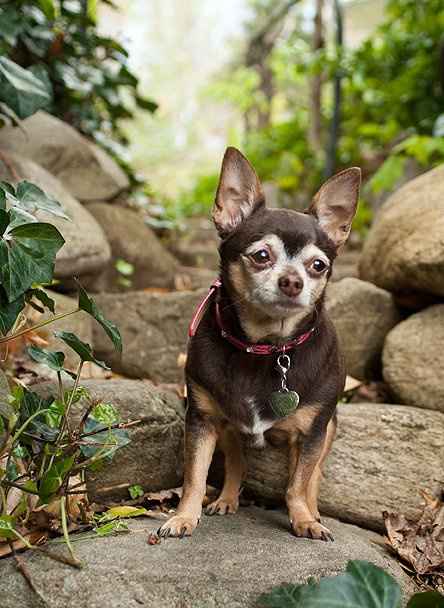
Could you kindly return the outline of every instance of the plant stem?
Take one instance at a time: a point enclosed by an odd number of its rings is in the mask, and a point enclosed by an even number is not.
[[[62,529],[65,541],[67,545],[69,551],[74,562],[76,562],[81,568],[81,563],[76,557],[72,546],[70,540],[69,536],[67,523],[66,504],[66,496],[62,496],[60,500]]]
[[[21,485],[7,480],[3,480],[0,482],[0,486],[5,485],[9,487],[13,487],[30,494],[39,495],[39,493],[38,492],[34,490],[28,489]]]
[[[27,328],[13,335],[5,336],[0,338],[0,344],[8,342],[16,339],[31,332],[41,328],[47,325],[62,319],[76,313],[80,311],[78,307],[76,310],[70,311],[66,313],[62,313],[58,315],[56,315],[49,319],[41,322],[29,328]]]

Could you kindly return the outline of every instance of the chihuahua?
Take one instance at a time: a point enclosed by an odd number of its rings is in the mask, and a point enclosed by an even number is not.
[[[332,534],[321,522],[317,505],[322,466],[330,450],[336,432],[336,405],[344,387],[345,373],[335,330],[324,309],[324,295],[336,254],[348,237],[357,207],[361,177],[360,168],[343,170],[323,184],[306,212],[267,208],[259,179],[249,162],[237,149],[229,147],[225,152],[212,217],[220,238],[220,276],[199,308],[191,325],[186,372],[187,400],[183,494],[176,514],[157,531],[162,537],[191,535],[200,520],[208,471],[216,445],[220,446],[225,458],[225,479],[219,498],[207,507],[208,514],[234,514],[238,508],[240,487],[246,470],[242,447],[246,442],[256,447],[287,442],[289,449],[289,473],[286,500],[292,532],[297,536],[332,541]]]

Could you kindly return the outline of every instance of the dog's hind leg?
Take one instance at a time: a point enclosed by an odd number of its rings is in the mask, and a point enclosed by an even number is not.
[[[239,433],[231,427],[226,427],[220,431],[218,442],[224,454],[225,460],[225,472],[223,489],[218,499],[207,506],[206,511],[207,515],[212,515],[216,514],[223,515],[236,512],[239,504],[239,493],[242,480],[246,471],[246,465]]]
[[[206,490],[206,482],[209,469],[216,443],[217,435],[215,426],[207,416],[201,414],[191,403],[187,411],[185,425],[185,453],[183,493],[175,516],[170,519],[159,529],[158,534],[163,537],[174,536],[190,536],[200,520],[203,500]]]

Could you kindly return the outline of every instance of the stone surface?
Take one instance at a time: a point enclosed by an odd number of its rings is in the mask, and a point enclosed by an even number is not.
[[[381,549],[382,537],[362,531],[358,528],[331,519],[326,522],[335,535],[335,543],[329,543],[295,538],[288,531],[287,517],[283,512],[243,507],[235,516],[204,518],[191,538],[167,540],[158,545],[147,545],[148,532],[158,527],[159,522],[148,520],[129,521],[132,533],[73,543],[77,555],[84,562],[84,569],[78,570],[53,561],[39,553],[24,553],[22,557],[36,587],[46,600],[48,608],[138,608],[142,605],[147,608],[244,608],[257,606],[258,597],[275,586],[290,582],[304,582],[310,577],[331,576],[343,572],[349,559],[367,560],[386,569],[397,578],[407,598],[416,589],[394,559]],[[3,608],[36,608],[40,606],[11,559],[0,561],[0,594]]]
[[[94,321],[91,316],[83,312],[79,312],[51,324],[39,330],[39,335],[45,339],[48,343],[47,349],[61,351],[65,353],[65,361],[64,366],[69,369],[75,370],[79,363],[79,358],[77,354],[60,340],[54,337],[54,331],[67,331],[72,332],[81,340],[92,345],[92,329]],[[47,294],[56,301],[55,314],[62,314],[76,309],[78,305],[77,299],[61,294],[47,290]],[[33,320],[38,322],[52,317],[52,314],[47,311],[42,314],[32,311]]]
[[[40,111],[23,121],[23,126],[26,132],[17,127],[3,128],[0,134],[0,148],[25,156],[36,162],[58,178],[64,186],[73,196],[82,201],[101,200],[108,200],[114,197],[129,187],[128,177],[110,156],[96,145],[81,135],[68,124],[49,114]]]
[[[343,520],[377,530],[382,528],[381,512],[385,510],[403,513],[409,518],[416,518],[421,510],[420,489],[439,493],[443,488],[442,464],[444,460],[444,414],[406,406],[366,403],[357,404],[339,404],[338,409],[338,434],[324,469],[325,477],[321,483],[320,506],[321,512]],[[249,471],[245,486],[258,495],[273,500],[283,498],[287,481],[287,449],[267,447],[264,451],[255,450],[249,451]]]
[[[421,292],[444,297],[444,164],[407,183],[388,199],[379,212],[366,240],[360,264],[360,277],[393,292]]]
[[[208,290],[160,294],[145,292],[131,292],[124,294],[98,294],[95,300],[105,316],[116,323],[121,331],[123,342],[123,353],[121,358],[117,356],[101,327],[94,327],[94,349],[98,356],[108,362],[114,370],[135,378],[147,378],[155,382],[180,382],[183,378],[183,369],[178,363],[179,354],[186,352],[187,333],[189,324],[196,307]]]
[[[182,480],[183,468],[182,448],[184,410],[182,401],[174,392],[162,390],[153,386],[150,382],[124,379],[111,380],[82,380],[81,384],[89,390],[92,398],[115,405],[119,412],[122,421],[142,420],[141,424],[128,428],[131,443],[117,451],[111,463],[98,471],[87,471],[87,484],[89,499],[101,502],[113,498],[129,498],[127,486],[140,483],[147,492],[179,486]],[[51,383],[44,383],[39,385],[33,386],[33,390],[46,394],[55,390]],[[75,409],[80,413],[83,403]]]
[[[44,212],[38,212],[37,217],[42,221],[46,221],[56,226],[62,234],[65,240],[65,244],[59,252],[56,260],[55,277],[60,278],[78,276],[98,272],[107,264],[110,258],[110,249],[105,236],[100,226],[92,216],[63,186],[59,180],[35,163],[23,157],[12,154],[7,154],[21,180],[26,179],[34,183],[50,195],[60,202],[66,214],[70,217],[72,221],[67,221]],[[3,163],[0,163],[0,180],[14,181]]]
[[[337,282],[330,284],[327,289],[326,308],[336,328],[342,351],[345,357],[347,373],[359,379],[371,379],[380,375],[380,359],[385,337],[400,319],[391,294],[371,284],[355,278],[345,278]]]
[[[444,305],[440,304],[428,308],[411,316],[396,326],[388,335],[385,342],[383,354],[383,372],[384,378],[396,399],[405,404],[416,405],[444,412],[444,384],[443,380],[444,360],[443,348],[444,342]]]
[[[111,248],[112,257],[105,271],[96,281],[95,290],[111,292],[122,291],[122,286],[118,283],[122,276],[115,267],[116,260],[121,259],[133,265],[135,271],[129,276],[124,278],[131,280],[131,289],[141,289],[147,287],[174,287],[174,277],[178,267],[178,262],[146,224],[142,215],[135,210],[105,203],[93,203],[88,206],[88,211],[94,216],[106,235]]]
[[[187,218],[184,229],[171,235],[168,244],[169,248],[176,257],[186,266],[195,266],[218,271],[219,266],[219,256],[218,252],[219,238],[213,224],[210,219],[202,217]]]

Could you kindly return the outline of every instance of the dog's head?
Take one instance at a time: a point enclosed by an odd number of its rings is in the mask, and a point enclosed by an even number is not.
[[[323,184],[305,213],[281,209],[267,209],[260,182],[253,168],[244,156],[234,148],[228,148],[224,157],[213,213],[213,220],[222,240],[220,248],[222,274],[234,299],[241,302],[257,315],[277,320],[301,313],[308,313],[322,296],[338,250],[347,240],[358,203],[360,180],[360,168],[350,168],[334,176]]]

